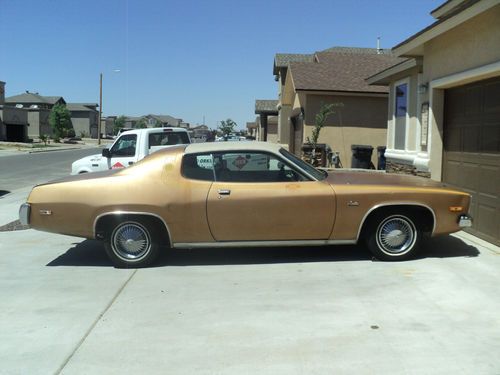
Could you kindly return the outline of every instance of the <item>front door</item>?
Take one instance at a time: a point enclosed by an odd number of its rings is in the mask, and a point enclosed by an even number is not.
[[[284,161],[273,155],[253,151],[251,152],[233,152],[214,155],[214,164],[216,179],[209,192],[207,203],[207,215],[212,236],[218,241],[245,241],[312,240],[328,239],[334,223],[335,209],[334,191],[327,182],[308,180]]]
[[[124,168],[129,166],[133,164],[136,160],[137,146],[136,148],[137,140],[137,134],[124,134],[115,142],[110,150],[111,158],[107,158],[107,169],[115,169]]]

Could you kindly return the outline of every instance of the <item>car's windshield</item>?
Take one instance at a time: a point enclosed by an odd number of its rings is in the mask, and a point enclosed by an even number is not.
[[[326,172],[318,170],[311,165],[289,152],[282,148],[280,152],[283,156],[303,170],[307,173],[313,177],[318,180],[322,180],[325,179],[328,174]]]

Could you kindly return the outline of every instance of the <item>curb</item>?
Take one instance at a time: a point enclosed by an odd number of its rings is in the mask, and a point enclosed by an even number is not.
[[[29,154],[36,153],[50,152],[57,151],[75,150],[85,148],[83,147],[62,147],[60,148],[48,149],[36,150],[28,151]]]

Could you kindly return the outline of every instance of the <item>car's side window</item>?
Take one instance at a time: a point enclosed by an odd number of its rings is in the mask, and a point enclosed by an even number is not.
[[[213,158],[211,154],[188,154],[184,156],[182,162],[182,169],[181,174],[186,178],[198,180],[213,181],[214,179]]]
[[[137,137],[134,133],[130,135],[125,135],[121,136],[117,142],[115,143],[110,151],[113,156],[119,156],[124,157],[131,156],[135,156],[136,150],[136,145]]]
[[[260,152],[230,151],[223,153],[217,153],[213,155],[213,165],[217,181],[234,182],[280,182],[303,181],[304,177],[280,159],[274,155]]]

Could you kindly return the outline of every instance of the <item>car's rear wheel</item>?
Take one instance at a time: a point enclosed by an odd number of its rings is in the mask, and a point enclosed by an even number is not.
[[[131,220],[129,221],[122,221],[114,224],[107,234],[105,240],[105,248],[108,255],[115,267],[122,268],[137,268],[150,265],[158,257],[160,250],[160,246],[154,228],[154,223],[147,220]]]
[[[404,260],[414,257],[417,252],[421,238],[421,232],[416,224],[414,216],[395,213],[390,213],[383,215],[377,215],[371,220],[371,224],[368,230],[367,240],[367,244],[370,250],[375,257],[381,260],[391,261]]]

